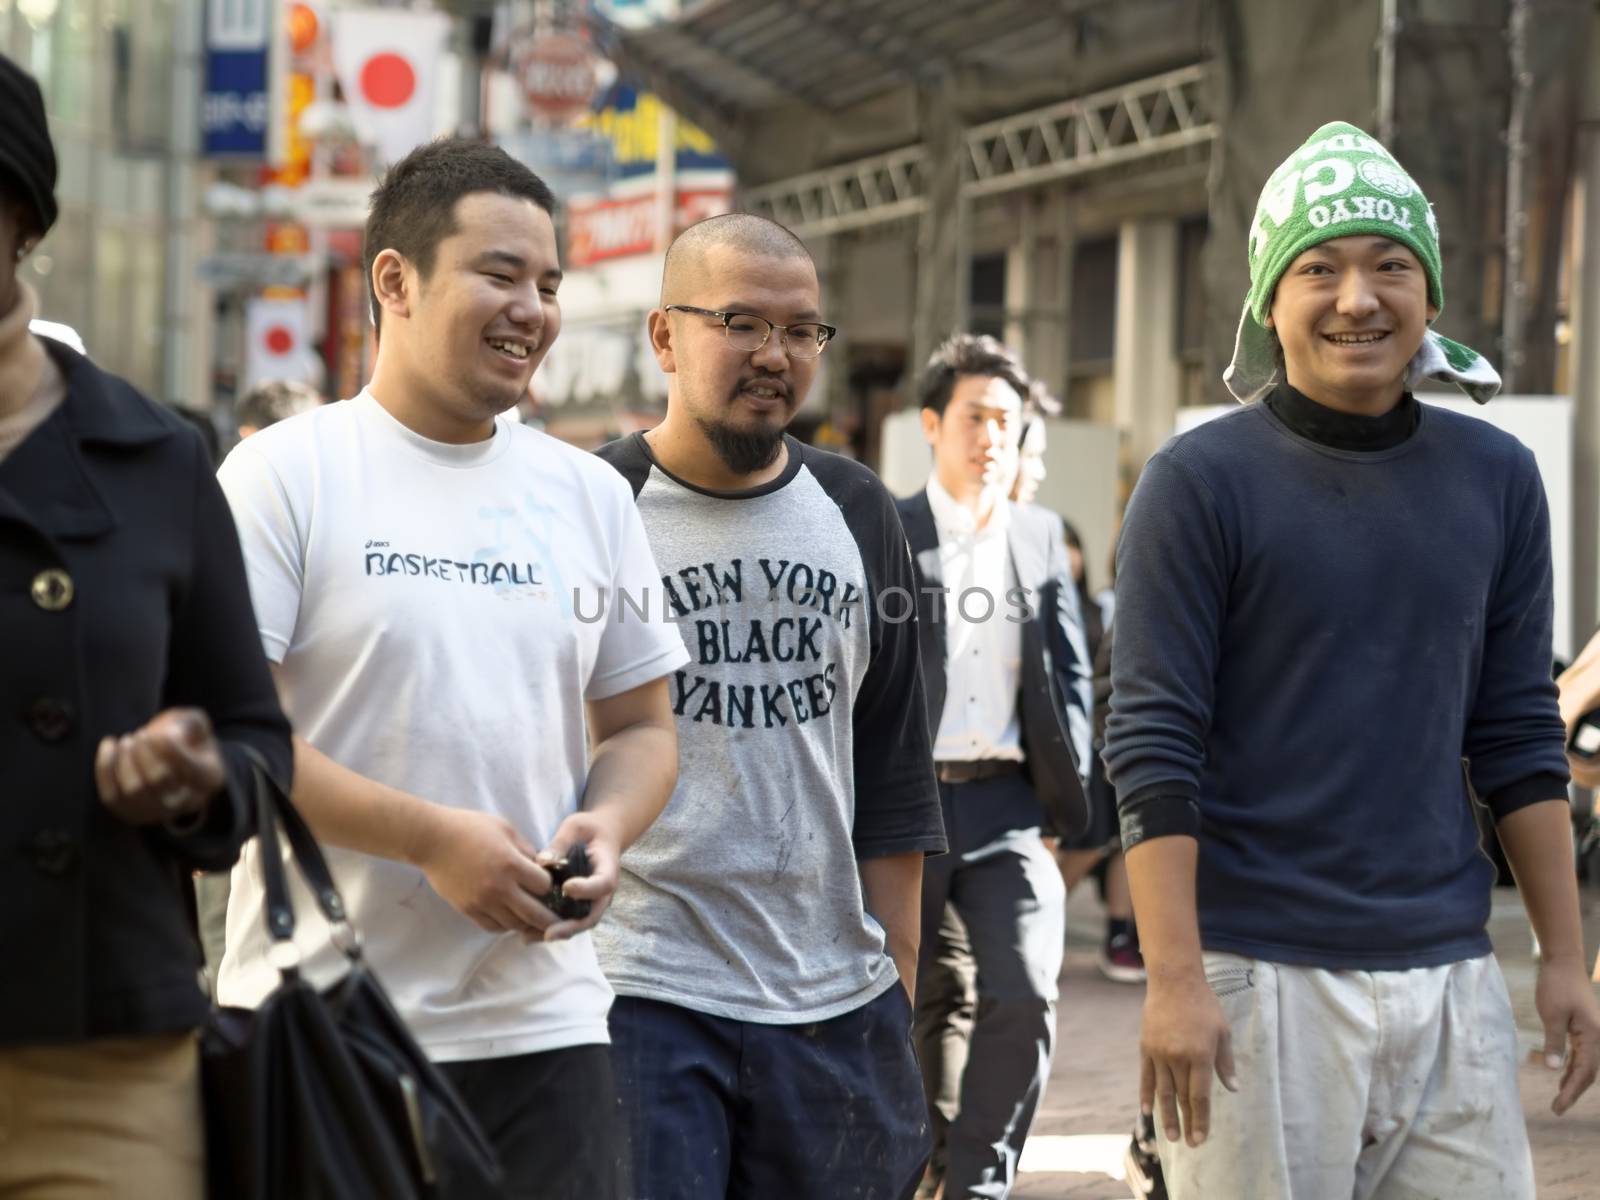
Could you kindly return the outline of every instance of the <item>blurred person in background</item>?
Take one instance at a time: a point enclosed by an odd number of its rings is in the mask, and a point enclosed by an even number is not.
[[[248,746],[287,784],[291,770],[290,734],[257,639],[234,525],[199,439],[183,422],[66,345],[28,332],[37,297],[15,272],[55,219],[56,164],[40,92],[31,77],[0,55],[0,665],[0,705],[20,718],[0,724],[0,938],[8,963],[0,978],[0,1196],[196,1200],[203,1194],[204,1138],[195,1032],[207,1014],[185,889],[191,871],[227,867],[251,829]]]
[[[253,386],[238,402],[234,413],[239,437],[242,440],[280,421],[320,407],[324,402],[322,395],[311,385],[300,381],[284,379],[267,381]]]
[[[1115,795],[1101,759],[1111,692],[1110,663],[1113,642],[1111,588],[1095,595],[1089,585],[1082,537],[1071,521],[1051,512],[1066,545],[1092,664],[1093,738],[1088,781],[1089,823],[1083,833],[1068,839],[1045,838],[1055,855],[1068,896],[1087,875],[1095,877],[1106,916],[1105,932],[1097,950],[1096,963],[1103,976],[1117,983],[1142,984],[1146,979],[1120,837]],[[974,968],[965,930],[952,906],[947,905],[940,931],[940,949],[931,964],[926,982],[929,1008],[944,1010],[945,1064],[959,1061],[975,1015]],[[1031,505],[1048,475],[1045,417],[1059,415],[1060,404],[1036,379],[1032,385],[1019,444],[1013,502]],[[1165,1196],[1151,1122],[1140,1119],[1126,1152],[1129,1179],[1147,1197]],[[947,1109],[954,1105],[947,1080],[938,1102]]]
[[[1103,623],[1102,608],[1089,587],[1080,534],[1070,522],[1062,523],[1084,619],[1086,635],[1093,656],[1094,738],[1089,777],[1090,822],[1084,833],[1057,845],[1057,861],[1069,894],[1087,875],[1095,876],[1106,913],[1106,929],[1095,958],[1102,975],[1116,983],[1144,983],[1146,972],[1139,946],[1125,864],[1122,856],[1115,796],[1100,758],[1110,700],[1110,665],[1114,632]]]
[[[1069,556],[1072,582],[1077,594],[1089,656],[1094,666],[1094,741],[1089,767],[1090,824],[1079,836],[1054,843],[1057,859],[1068,894],[1088,874],[1096,876],[1107,915],[1106,933],[1097,952],[1097,964],[1103,975],[1116,982],[1142,983],[1145,979],[1124,863],[1120,852],[1115,797],[1099,759],[1110,695],[1108,636],[1101,605],[1088,584],[1082,538],[1074,525],[1059,514],[1040,509],[1059,529]],[[1039,380],[1033,380],[1024,410],[1011,498],[1014,503],[1032,507],[1048,474],[1046,418],[1060,414],[1060,403]],[[951,927],[943,958],[961,945],[959,931]],[[958,1021],[967,1020],[965,1005],[951,1016]],[[948,913],[945,920],[953,926],[959,920]]]
[[[1073,582],[1077,590],[1084,615],[1084,623],[1091,654],[1097,654],[1104,638],[1109,631],[1109,619],[1105,612],[1104,599],[1111,589],[1107,588],[1096,593],[1089,584],[1083,541],[1080,532],[1070,520],[1061,517],[1063,534],[1067,547]]]
[[[923,891],[922,971],[915,1033],[936,1142],[922,1191],[954,1198],[1007,1196],[1015,1181],[1017,1160],[1048,1078],[1064,939],[1064,888],[1040,833],[1052,813],[1075,833],[1088,817],[1079,766],[1088,764],[1090,720],[1089,661],[1058,517],[1008,498],[1016,482],[1018,437],[1032,385],[1019,359],[992,337],[959,334],[937,348],[919,384],[923,432],[934,454],[926,489],[898,503],[916,567],[920,645],[933,750],[950,853],[926,864]],[[968,949],[976,966],[977,1005],[969,1034],[951,1021],[961,1013],[962,964]],[[954,908],[967,945],[947,942],[946,903]],[[1021,615],[1011,605],[1019,593],[1029,601]]]

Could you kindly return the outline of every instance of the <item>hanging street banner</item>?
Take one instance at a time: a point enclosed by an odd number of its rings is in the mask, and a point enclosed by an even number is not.
[[[361,141],[376,147],[383,162],[392,163],[434,135],[437,68],[451,29],[451,19],[444,14],[385,9],[335,9],[332,14],[332,42],[335,70],[353,122]]]
[[[271,0],[206,0],[204,84],[201,106],[201,154],[207,157],[238,156],[259,158],[266,154],[270,115],[268,51],[271,22]]]
[[[246,347],[243,388],[247,389],[261,383],[277,380],[293,380],[320,385],[320,366],[311,343],[310,316],[306,299],[297,298],[255,298],[247,302],[245,315]]]

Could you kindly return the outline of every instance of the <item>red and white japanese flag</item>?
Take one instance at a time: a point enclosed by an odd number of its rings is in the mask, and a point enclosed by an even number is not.
[[[300,298],[256,298],[247,302],[245,318],[246,350],[242,391],[264,382],[287,380],[318,384],[319,367],[312,344],[307,300]]]
[[[333,11],[331,32],[334,67],[357,134],[363,142],[376,146],[383,160],[392,163],[434,135],[435,95],[439,61],[450,31],[450,18],[445,14],[398,11],[391,9],[337,9]]]

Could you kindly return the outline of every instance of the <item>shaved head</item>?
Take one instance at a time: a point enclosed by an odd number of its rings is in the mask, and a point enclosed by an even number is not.
[[[688,227],[673,240],[666,254],[663,272],[661,304],[685,302],[706,283],[708,259],[712,251],[725,248],[742,257],[812,260],[810,254],[798,236],[777,222],[749,213],[730,213],[704,219]]]
[[[701,476],[717,488],[742,487],[784,459],[784,432],[816,377],[823,338],[820,287],[815,264],[798,236],[775,222],[752,214],[727,214],[702,220],[683,231],[669,247],[664,264],[661,303],[647,319],[656,360],[669,378],[667,419],[657,428],[662,439],[691,447],[688,453],[702,464]]]

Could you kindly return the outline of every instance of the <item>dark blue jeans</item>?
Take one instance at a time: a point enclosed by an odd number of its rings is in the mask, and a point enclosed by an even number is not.
[[[826,1021],[801,1025],[767,1025],[720,1018],[655,1001],[618,996],[609,1018],[618,1096],[630,1140],[633,1200],[838,1200],[906,1200],[915,1191],[929,1153],[929,1128],[920,1077],[910,1041],[911,1008],[899,983],[858,1010]]]

